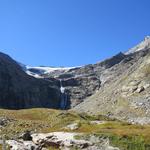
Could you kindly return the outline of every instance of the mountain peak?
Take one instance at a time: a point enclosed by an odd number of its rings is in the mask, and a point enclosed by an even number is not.
[[[147,36],[143,39],[148,40],[150,39],[150,36]]]
[[[134,47],[130,49],[126,52],[125,53],[126,55],[136,52],[147,49],[148,48],[150,48],[150,36],[146,36],[144,39],[144,40]]]

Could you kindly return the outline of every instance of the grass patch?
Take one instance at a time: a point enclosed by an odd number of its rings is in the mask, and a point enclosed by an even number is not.
[[[1,109],[0,112],[0,118],[1,116],[11,118],[9,119],[14,120],[8,124],[7,127],[3,128],[0,132],[1,135],[6,135],[6,137],[7,139],[12,138],[17,138],[14,136],[17,136],[23,132],[24,132],[27,130],[35,132],[42,132],[44,133],[56,131],[60,131],[65,130],[61,128],[63,128],[69,124],[76,122],[80,124],[80,123],[85,122],[89,122],[87,121],[92,120],[96,119],[82,114],[78,114],[70,111],[65,111],[49,109],[34,109],[14,110],[7,110]]]

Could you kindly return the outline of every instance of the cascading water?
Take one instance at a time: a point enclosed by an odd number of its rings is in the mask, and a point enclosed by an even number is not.
[[[61,97],[60,108],[62,109],[66,109],[67,105],[68,96],[66,92],[65,87],[63,87],[61,78],[60,81],[60,85]]]

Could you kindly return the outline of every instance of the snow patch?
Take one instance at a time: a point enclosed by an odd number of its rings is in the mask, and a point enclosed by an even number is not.
[[[80,66],[74,67],[36,67],[26,66],[26,71],[25,71],[27,74],[36,78],[43,78],[42,75],[44,74],[48,74],[52,73],[56,71],[61,71],[65,73],[66,72],[70,70],[71,69],[80,68]]]

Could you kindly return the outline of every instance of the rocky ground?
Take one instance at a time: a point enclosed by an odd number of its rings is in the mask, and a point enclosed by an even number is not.
[[[108,70],[107,70],[102,74],[103,78],[107,78],[106,82],[97,93],[88,98],[82,103],[77,106],[76,106],[74,110],[81,112],[86,112],[90,114],[103,114],[134,123],[146,124],[150,123],[149,101],[150,95],[150,61],[150,51],[148,48],[148,50],[135,53],[134,54],[129,56],[121,62]]]
[[[99,138],[92,136],[91,136],[90,140],[77,139],[74,137],[82,135],[81,132],[79,135],[79,133],[61,132],[53,132],[51,133],[47,133],[45,134],[41,133],[29,135],[27,136],[31,136],[31,140],[30,138],[22,140],[7,140],[6,143],[10,148],[10,149],[15,150],[47,150],[51,148],[56,149],[69,150],[73,149],[92,150],[119,150],[119,148],[116,148],[109,145],[109,139]],[[25,134],[24,135],[25,137]]]

